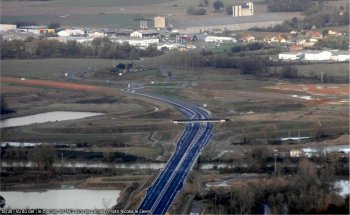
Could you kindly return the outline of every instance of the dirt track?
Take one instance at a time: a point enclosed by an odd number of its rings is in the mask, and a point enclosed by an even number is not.
[[[95,85],[82,84],[63,82],[52,81],[46,80],[42,80],[24,79],[8,77],[1,77],[1,82],[10,83],[14,83],[27,85],[31,85],[48,87],[52,87],[66,89],[72,90],[87,91],[98,91],[102,90],[102,87],[94,86]]]

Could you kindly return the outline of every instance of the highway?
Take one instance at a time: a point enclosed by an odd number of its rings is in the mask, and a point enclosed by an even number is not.
[[[160,172],[158,176],[151,186],[147,190],[147,192],[139,206],[137,214],[164,214],[167,212],[176,196],[183,188],[185,182],[189,172],[197,159],[200,153],[208,143],[212,134],[213,122],[203,122],[207,119],[210,119],[209,114],[207,111],[199,107],[184,102],[173,100],[159,96],[144,94],[135,91],[143,87],[136,88],[120,89],[124,92],[159,100],[174,105],[178,110],[182,112],[185,117],[192,120],[198,120],[191,123],[186,123],[184,130],[176,145],[176,148],[171,157],[168,161],[164,169]],[[67,73],[67,78],[75,80],[80,80],[73,71],[72,73]],[[86,81],[99,82],[104,82],[99,80],[89,80],[83,79]]]
[[[147,192],[138,208],[138,214],[165,214],[170,207],[178,192],[182,190],[188,174],[198,157],[200,153],[210,140],[213,124],[209,122],[205,123],[194,122],[186,125],[184,130],[176,145],[176,149],[167,163],[165,167],[160,173],[157,178],[147,190]],[[128,90],[127,92],[142,96],[144,96],[163,101],[171,104],[177,107],[187,118],[195,120],[198,119],[200,120],[209,119],[209,115],[208,112],[196,106],[182,102],[156,96],[149,95],[136,92],[134,90],[130,91]]]

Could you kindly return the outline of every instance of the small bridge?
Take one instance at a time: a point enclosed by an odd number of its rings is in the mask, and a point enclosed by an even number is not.
[[[196,123],[223,123],[228,121],[232,121],[228,119],[196,119],[190,120],[192,119],[188,120],[180,119],[178,120],[172,120],[171,122],[174,124],[179,124]]]

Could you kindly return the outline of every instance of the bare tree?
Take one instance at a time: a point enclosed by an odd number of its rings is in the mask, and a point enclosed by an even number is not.
[[[45,170],[50,170],[53,166],[54,163],[57,159],[57,155],[53,147],[51,146],[38,146],[38,147],[34,149],[34,153],[32,156],[32,160],[37,163],[38,167],[39,168]]]

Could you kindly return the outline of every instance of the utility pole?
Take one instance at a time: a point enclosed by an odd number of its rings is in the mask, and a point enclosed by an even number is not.
[[[274,148],[274,158],[275,156],[274,165],[274,171],[276,175],[277,173],[277,163],[276,160],[277,162],[277,157],[278,153],[277,155],[278,150],[275,149],[275,146]]]

